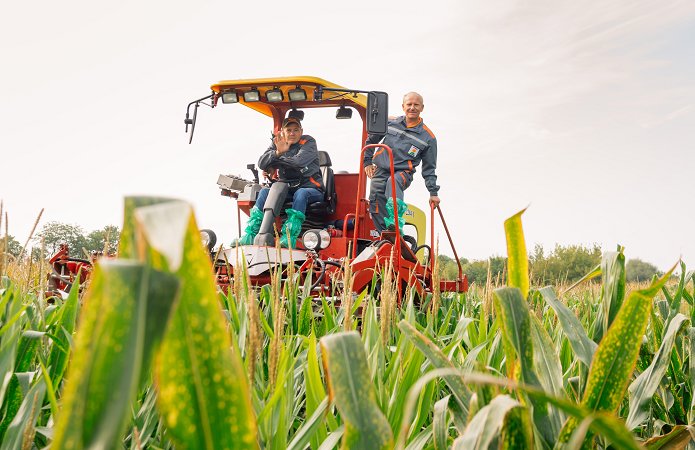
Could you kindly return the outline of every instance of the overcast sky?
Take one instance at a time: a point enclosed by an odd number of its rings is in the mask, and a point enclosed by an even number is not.
[[[0,140],[0,196],[9,215],[9,233],[24,242],[41,208],[46,208],[42,220],[77,224],[89,231],[111,224],[121,225],[123,196],[134,194],[162,195],[186,199],[194,205],[200,228],[213,228],[227,244],[237,234],[235,202],[220,196],[216,181],[219,172],[251,176],[246,169],[269,144],[270,119],[239,105],[200,110],[194,143],[188,146],[183,123],[186,103],[209,93],[210,84],[225,79],[302,75],[317,76],[347,87],[388,91],[392,114],[400,111],[401,94],[415,89],[425,96],[424,120],[438,137],[440,199],[460,257],[479,259],[505,254],[503,220],[530,204],[523,218],[528,245],[599,244],[607,251],[624,244],[627,257],[646,260],[665,270],[681,257],[695,269],[695,207],[695,3],[691,0],[551,0],[504,1],[296,2],[87,1],[47,2],[7,3],[0,18]],[[334,169],[355,171],[359,166],[359,122],[333,120],[334,111],[310,112],[303,126],[332,157]],[[427,191],[419,174],[405,199],[426,210]],[[442,234],[441,252],[451,254]]]

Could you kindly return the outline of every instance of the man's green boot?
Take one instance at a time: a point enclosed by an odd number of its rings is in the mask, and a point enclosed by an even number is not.
[[[305,219],[305,214],[300,211],[289,208],[286,211],[287,215],[287,219],[281,230],[280,243],[281,247],[286,248],[296,248],[296,241],[301,231],[302,225]],[[288,247],[288,234],[290,244]]]
[[[258,233],[265,213],[255,206],[251,210],[249,219],[246,226],[244,235],[240,238],[231,243],[233,248],[239,245],[249,245],[253,244],[254,239]]]
[[[387,230],[394,231],[395,229],[395,215],[393,199],[391,196],[387,201],[386,206],[387,214],[384,219],[384,223]],[[398,221],[399,231],[402,236],[405,223],[405,219],[402,217],[407,209],[407,205],[402,199],[397,199],[398,213]]]

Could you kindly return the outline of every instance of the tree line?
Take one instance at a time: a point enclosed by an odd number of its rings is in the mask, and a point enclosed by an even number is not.
[[[109,254],[116,254],[120,237],[120,231],[118,227],[113,225],[108,225],[101,229],[86,232],[81,226],[53,221],[45,224],[36,235],[31,238],[31,248],[25,249],[25,255],[37,260],[40,256],[43,248],[44,256],[49,256],[57,252],[61,244],[67,244],[72,257],[85,258],[93,252],[103,252]],[[5,252],[15,258],[19,257],[24,245],[9,234],[0,240],[0,253]]]
[[[546,252],[542,245],[536,245],[529,256],[530,272],[532,280],[535,285],[543,285],[576,282],[600,264],[602,256],[601,246],[565,245],[556,244],[553,250]],[[470,283],[485,285],[489,277],[491,284],[506,284],[506,257],[500,256],[492,256],[486,260],[469,260],[465,258],[460,259],[463,271],[468,277]],[[657,267],[649,263],[637,258],[626,261],[626,277],[629,282],[650,280],[654,275],[662,275]],[[458,266],[456,260],[445,255],[438,255],[438,261],[440,274],[443,279],[455,279],[458,274]]]
[[[565,246],[557,244],[549,253],[540,245],[535,246],[529,257],[531,274],[534,284],[540,285],[575,282],[595,268],[601,261],[602,249],[598,246],[569,245]],[[72,257],[85,257],[92,252],[116,253],[120,236],[120,229],[112,224],[100,229],[87,232],[80,226],[53,221],[45,224],[32,240],[33,248],[26,251],[34,260],[40,257],[41,245],[44,246],[45,256],[55,253],[61,244],[67,243]],[[460,259],[464,273],[468,276],[469,282],[484,286],[489,280],[494,284],[506,284],[506,256],[492,256],[485,260],[469,260],[465,258]],[[628,281],[647,281],[660,271],[652,264],[636,258],[626,261],[626,275]],[[455,279],[458,274],[458,265],[454,259],[445,255],[438,255],[439,273],[443,279]],[[6,236],[0,242],[0,252],[6,252],[16,258],[22,252],[22,244],[12,236]]]

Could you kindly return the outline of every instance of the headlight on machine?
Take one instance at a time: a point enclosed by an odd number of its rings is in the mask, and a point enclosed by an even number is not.
[[[324,249],[328,247],[330,243],[330,234],[325,230],[318,230],[312,229],[305,232],[302,238],[302,242],[304,247],[309,250],[316,250],[317,248]]]

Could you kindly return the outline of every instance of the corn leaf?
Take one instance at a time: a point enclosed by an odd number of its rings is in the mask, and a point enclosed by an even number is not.
[[[452,448],[455,450],[463,450],[476,449],[487,450],[493,443],[497,443],[493,448],[502,448],[498,441],[502,433],[502,429],[508,416],[514,408],[525,409],[520,403],[506,395],[498,395],[487,405],[482,408],[473,418],[469,423],[465,431],[462,435],[455,439]],[[519,433],[518,438],[524,441],[528,441],[532,435],[531,425],[530,421],[521,422],[513,421],[515,425],[514,431]],[[531,448],[523,445],[515,448]],[[523,427],[517,428],[516,425],[520,425],[524,423]]]
[[[643,335],[645,331],[652,307],[652,300],[671,275],[672,270],[651,284],[648,288],[632,292],[621,308],[612,325],[598,347],[590,369],[582,403],[585,408],[594,411],[603,411],[612,412],[616,410],[622,399],[629,380],[634,369]],[[579,423],[577,417],[570,417],[566,422],[559,437],[559,443],[566,443]],[[592,438],[587,436],[585,443]]]
[[[155,366],[155,381],[158,391],[158,406],[169,433],[179,446],[190,449],[214,449],[257,448],[258,444],[255,416],[252,406],[245,372],[237,346],[232,345],[213,279],[210,259],[201,243],[198,229],[190,206],[185,202],[143,198],[131,198],[126,201],[124,229],[126,241],[122,247],[137,253],[138,258],[147,261],[156,268],[174,273],[182,281],[180,299],[164,338]],[[134,238],[135,244],[127,241]]]
[[[633,429],[643,423],[649,416],[649,404],[661,381],[668,368],[671,354],[677,336],[689,321],[687,317],[679,313],[669,321],[665,331],[658,351],[649,367],[636,378],[630,385],[628,389],[630,401],[630,406],[626,424],[629,429]]]
[[[577,357],[581,361],[589,368],[597,347],[596,343],[588,337],[577,316],[563,303],[557,298],[552,287],[544,287],[539,291],[546,302],[555,312],[564,333],[567,337],[572,348]]]
[[[156,346],[164,331],[179,285],[178,280],[174,276],[157,271],[135,262],[111,260],[100,263],[93,272],[91,285],[86,295],[83,316],[76,338],[74,355],[63,397],[63,404],[56,428],[54,448],[116,448],[133,398],[138,387],[142,368],[147,365],[144,355],[152,353],[153,349],[146,349],[145,345]]]
[[[345,425],[341,449],[387,449],[393,447],[393,434],[386,418],[376,402],[376,397],[370,377],[364,346],[357,332],[342,332],[323,337],[320,341],[329,397],[338,409]]]
[[[434,440],[434,446],[435,450],[444,450],[448,448],[449,425],[450,419],[447,414],[449,402],[451,395],[448,395],[436,402],[434,407],[432,424]]]
[[[71,337],[75,330],[78,308],[78,299],[79,285],[76,281],[71,290],[66,301],[61,308],[60,320],[56,324],[56,329],[54,341],[48,360],[48,367],[51,380],[54,386],[58,388],[65,372],[69,358],[69,351],[71,346],[70,335]]]
[[[423,334],[418,331],[413,325],[403,319],[398,326],[400,329],[408,338],[425,356],[435,368],[440,369],[454,368],[453,364],[434,343]],[[472,395],[471,391],[465,385],[460,377],[446,377],[445,382],[459,405],[466,415],[468,414],[469,403]]]
[[[529,279],[529,266],[527,252],[523,230],[521,216],[526,210],[526,208],[504,221],[504,226],[507,246],[508,266],[508,286],[519,288],[524,299],[528,296],[530,284]]]
[[[46,385],[42,377],[38,380],[27,393],[13,420],[9,425],[0,445],[0,450],[27,449],[32,448],[35,432],[35,425],[41,411],[42,404],[46,393]]]
[[[593,338],[595,342],[600,342],[615,318],[622,305],[625,294],[626,275],[625,270],[625,257],[623,253],[623,249],[620,245],[617,252],[606,252],[603,256],[601,264],[601,271],[603,279],[602,290],[602,301],[595,324],[594,333]]]
[[[515,287],[495,289],[493,298],[495,309],[500,319],[500,326],[504,340],[507,357],[506,362],[510,378],[515,378],[516,366],[520,367],[519,379],[531,386],[543,387],[536,370],[534,362],[534,347],[532,337],[532,328],[528,305],[523,296],[521,290]],[[534,421],[544,442],[548,446],[555,442],[561,427],[561,418],[556,410],[550,410],[545,402],[537,402],[532,400]],[[554,378],[549,373],[547,378]]]
[[[295,434],[287,447],[287,450],[302,450],[306,448],[316,433],[320,430],[323,425],[324,417],[328,409],[329,401],[327,397],[326,397],[302,425],[300,429]]]
[[[645,442],[645,445],[648,450],[680,450],[685,449],[687,445],[695,440],[695,428],[691,425],[676,425],[668,434],[651,438]]]

